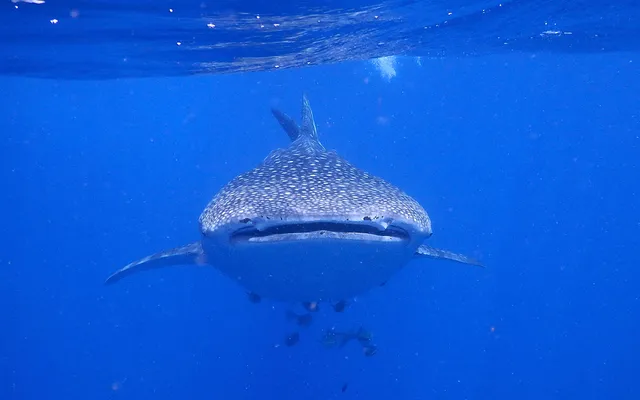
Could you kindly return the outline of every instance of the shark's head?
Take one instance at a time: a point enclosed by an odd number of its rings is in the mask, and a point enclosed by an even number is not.
[[[275,150],[257,167],[234,178],[213,198],[200,217],[202,235],[226,238],[231,243],[243,241],[261,243],[273,241],[320,240],[328,237],[345,240],[421,242],[431,235],[431,221],[425,210],[411,197],[395,186],[378,177],[357,168],[333,151],[326,151],[318,140],[312,113],[308,101],[303,97],[302,128],[287,116],[274,109],[274,114],[292,139],[292,144],[286,149]]]
[[[216,252],[216,259],[225,258],[221,253],[229,256],[224,265],[216,266],[231,275],[246,282],[249,274],[241,264],[251,259],[253,264],[267,257],[267,250],[274,250],[281,264],[293,259],[299,265],[317,261],[322,264],[316,272],[321,275],[325,273],[333,279],[348,279],[350,269],[360,276],[364,273],[348,263],[373,263],[369,258],[377,258],[372,267],[386,263],[389,267],[380,269],[390,272],[408,261],[420,244],[431,235],[431,222],[425,210],[411,197],[395,186],[378,177],[357,168],[333,151],[326,151],[319,141],[311,109],[305,96],[303,100],[302,123],[300,127],[290,118],[275,109],[274,114],[293,141],[288,148],[274,151],[256,168],[238,176],[221,189],[205,209],[200,218],[200,227],[205,243],[209,243],[209,252]],[[342,264],[334,276],[325,270],[330,263]],[[370,274],[375,281],[388,279],[389,273]],[[264,288],[250,288],[260,294],[278,297]],[[317,300],[317,293],[309,296],[306,300]],[[370,280],[361,276],[362,281]]]

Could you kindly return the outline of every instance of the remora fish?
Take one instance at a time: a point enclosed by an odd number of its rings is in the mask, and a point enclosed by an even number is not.
[[[200,240],[184,246],[158,253],[129,264],[109,277],[105,283],[112,283],[139,271],[168,266],[187,265],[210,265],[237,282],[253,295],[294,302],[340,301],[362,294],[383,284],[413,259],[426,257],[451,260],[468,264],[480,265],[477,261],[462,255],[424,245],[423,241],[432,235],[431,222],[427,213],[414,199],[395,186],[354,166],[334,151],[327,151],[319,141],[311,106],[303,95],[301,126],[279,110],[271,110],[292,141],[288,147],[274,151],[257,167],[234,178],[215,195],[199,217]]]

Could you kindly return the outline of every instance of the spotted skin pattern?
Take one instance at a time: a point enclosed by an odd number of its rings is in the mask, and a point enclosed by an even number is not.
[[[255,217],[273,219],[297,221],[303,219],[331,219],[380,218],[389,217],[402,220],[417,227],[420,231],[430,233],[431,225],[428,215],[416,201],[398,188],[382,179],[357,168],[334,152],[315,145],[309,136],[300,136],[285,150],[274,151],[262,164],[252,170],[240,175],[227,184],[212,200],[201,215],[200,221],[202,233],[206,234],[226,225]]]

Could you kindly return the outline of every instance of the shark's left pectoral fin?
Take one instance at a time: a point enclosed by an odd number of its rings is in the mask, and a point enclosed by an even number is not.
[[[206,262],[200,241],[161,252],[160,252],[131,263],[109,276],[104,284],[112,284],[132,274],[143,271],[153,269],[170,266],[187,265],[204,265]]]
[[[469,257],[461,254],[455,253],[445,250],[439,249],[426,245],[421,245],[417,250],[414,257],[418,258],[421,257],[428,257],[438,259],[444,259],[458,262],[466,264],[484,267],[479,261]]]

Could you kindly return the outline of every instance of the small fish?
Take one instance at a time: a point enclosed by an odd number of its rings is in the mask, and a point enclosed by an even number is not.
[[[334,304],[333,307],[334,311],[340,313],[344,311],[347,305],[347,302],[343,300]]]
[[[248,292],[248,297],[250,302],[256,304],[261,302],[261,296],[260,296],[253,292]]]
[[[312,315],[311,313],[307,313],[303,314],[300,315],[292,311],[287,311],[287,319],[291,321],[294,321],[298,326],[307,327],[312,323],[313,319]]]
[[[363,352],[365,356],[369,357],[375,355],[377,352],[377,346],[373,345],[367,345],[363,347]]]
[[[344,347],[349,342],[354,340],[361,344],[364,348],[372,346],[372,334],[363,328],[361,326],[358,330],[349,332],[343,332],[337,331],[333,328],[326,331],[321,340],[321,343],[326,347],[332,347],[336,346],[340,348]]]
[[[372,334],[368,331],[363,328],[360,328],[357,333],[357,338],[358,342],[364,346],[364,345],[368,345],[372,340]]]
[[[349,383],[344,383],[341,388],[341,392],[343,393],[347,390]]]
[[[315,312],[319,311],[318,303],[316,302],[303,302],[302,304],[305,309],[310,312]]]
[[[297,332],[295,332],[291,334],[285,339],[285,342],[286,346],[290,347],[293,346],[299,342],[299,333]]]

